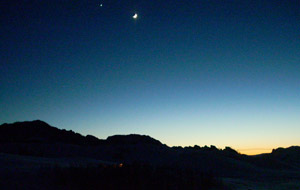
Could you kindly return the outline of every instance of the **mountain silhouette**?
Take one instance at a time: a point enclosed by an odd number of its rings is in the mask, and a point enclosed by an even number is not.
[[[149,136],[143,135],[131,134],[129,135],[117,135],[111,136],[106,139],[107,143],[112,144],[149,144],[158,145],[162,145],[162,143],[161,142],[157,140],[152,138]]]
[[[91,135],[83,136],[80,134],[72,131],[62,130],[51,126],[45,122],[38,120],[27,122],[18,122],[11,124],[4,124],[0,125],[0,142],[56,142],[74,144],[94,144],[101,143],[101,140]]]
[[[291,179],[296,179],[300,181],[300,147],[296,146],[285,148],[278,148],[273,150],[272,153],[253,156],[244,155],[229,147],[222,150],[214,146],[207,146],[201,147],[196,145],[192,147],[170,147],[149,136],[136,134],[111,136],[106,139],[99,139],[91,135],[84,136],[78,133],[57,128],[39,120],[34,121],[18,122],[10,124],[4,124],[0,125],[0,168],[4,169],[21,168],[29,170],[37,169],[41,167],[67,166],[78,165],[86,167],[101,164],[109,165],[120,164],[137,164],[148,165],[152,167],[166,167],[182,171],[187,170],[204,173],[223,178],[237,178],[250,180]]]

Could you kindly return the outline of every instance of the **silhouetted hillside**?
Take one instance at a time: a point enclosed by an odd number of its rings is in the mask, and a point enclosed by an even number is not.
[[[4,124],[0,125],[0,142],[49,142],[62,143],[87,145],[94,144],[98,144],[102,141],[93,136],[89,135],[85,137],[78,133],[71,131],[63,130],[53,127],[48,124],[44,122],[39,120],[28,122],[18,122],[11,124]]]
[[[128,135],[117,135],[111,136],[106,139],[106,142],[109,144],[150,144],[157,145],[161,145],[163,144],[159,141],[150,137],[151,136],[141,135],[132,134]]]
[[[145,135],[116,135],[109,137],[105,140],[99,139],[91,135],[83,136],[72,131],[63,130],[53,127],[42,121],[37,120],[30,122],[18,122],[11,124],[6,124],[0,125],[0,170],[14,172],[16,168],[23,168],[20,170],[38,170],[39,167],[45,168],[57,166],[64,167],[76,166],[85,167],[97,166],[98,164],[112,166],[121,164],[130,165],[146,165],[151,168],[166,167],[178,172],[181,176],[180,171],[191,171],[196,173],[207,174],[220,178],[249,179],[257,181],[274,180],[284,180],[291,179],[300,181],[300,147],[280,148],[274,150],[269,154],[265,154],[254,156],[249,156],[240,154],[232,148],[227,147],[223,150],[212,145],[201,147],[196,145],[192,147],[169,147],[157,140]],[[85,173],[91,170],[84,170]]]
[[[298,146],[291,146],[293,147],[285,148],[280,148],[274,149],[270,155],[272,158],[280,160],[294,165],[300,167],[300,147]]]

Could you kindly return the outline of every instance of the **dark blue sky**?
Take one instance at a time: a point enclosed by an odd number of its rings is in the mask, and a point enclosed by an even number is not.
[[[170,145],[214,144],[220,147],[228,145],[241,150],[251,148],[257,149],[300,144],[300,86],[300,1],[260,0],[255,1],[199,0],[148,0],[140,1],[113,0],[109,1],[41,0],[27,0],[13,1],[5,0],[0,3],[1,8],[0,15],[1,28],[0,35],[0,123],[26,120],[41,119],[57,127],[75,130],[85,134],[90,133],[102,138],[115,134],[137,133],[150,135]],[[135,12],[139,15],[137,21],[132,18]]]

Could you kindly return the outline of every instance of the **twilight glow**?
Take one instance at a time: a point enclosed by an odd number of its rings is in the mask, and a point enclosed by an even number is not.
[[[178,1],[169,0],[163,1],[107,1],[99,6],[99,1],[46,1],[38,2],[5,3],[1,18],[0,85],[0,123],[39,119],[59,128],[71,129],[84,134],[92,134],[101,138],[116,134],[147,134],[170,146],[214,145],[220,148],[228,146],[247,154],[270,152],[273,148],[300,145],[300,20],[298,1],[208,1],[204,0]],[[132,11],[138,11],[141,17],[136,14],[132,17]]]

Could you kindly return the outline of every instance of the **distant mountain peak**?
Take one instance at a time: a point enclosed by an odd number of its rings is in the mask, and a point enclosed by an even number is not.
[[[49,124],[41,120],[34,120],[28,123],[31,123],[40,125],[44,125],[51,126]]]
[[[145,135],[134,134],[124,135],[116,135],[108,137],[106,140],[101,140],[94,136],[90,135],[84,136],[78,133],[73,132],[72,130],[68,131],[64,129],[59,129],[55,127],[51,126],[47,123],[38,119],[33,121],[16,122],[11,124],[4,124],[0,125],[0,142],[37,142],[56,143],[79,144],[79,145],[86,144],[100,144],[102,143],[114,145],[122,144],[127,145],[133,144],[154,145],[162,145],[161,142],[149,136]]]
[[[49,127],[50,125],[47,123],[43,121],[39,120],[34,120],[32,121],[19,121],[9,124],[10,123],[5,123],[1,125],[0,126],[7,126],[5,125],[12,126],[17,126],[21,127],[26,126],[45,126]]]
[[[151,137],[146,135],[130,134],[128,135],[117,135],[111,136],[106,139],[107,143],[118,144],[150,144],[161,145],[163,144],[159,141]]]
[[[278,147],[280,148],[274,149],[273,149],[271,154],[288,154],[293,153],[293,154],[297,153],[300,154],[300,146],[291,146],[287,148]]]
[[[57,143],[80,144],[97,144],[103,142],[97,138],[90,135],[86,137],[81,135],[81,134],[70,131],[59,129],[55,127],[51,126],[45,122],[40,120],[36,120],[32,121],[17,122],[10,124],[4,124],[0,125],[0,142],[36,142]]]

